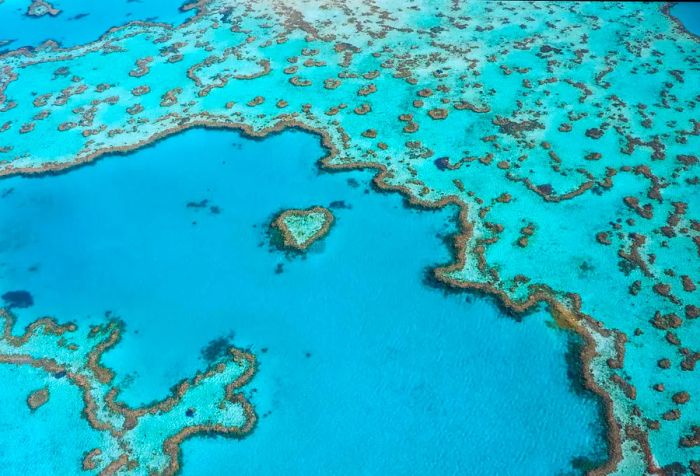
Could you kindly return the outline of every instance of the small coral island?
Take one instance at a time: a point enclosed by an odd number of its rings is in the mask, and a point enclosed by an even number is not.
[[[55,16],[59,14],[62,10],[55,8],[50,2],[43,0],[32,0],[32,2],[28,8],[27,15],[31,17],[40,17],[46,15]]]
[[[277,231],[281,234],[279,242],[282,248],[299,251],[305,251],[315,242],[326,235],[334,221],[334,217],[330,210],[320,206],[316,206],[306,209],[289,209],[281,212],[271,224],[273,231]]]

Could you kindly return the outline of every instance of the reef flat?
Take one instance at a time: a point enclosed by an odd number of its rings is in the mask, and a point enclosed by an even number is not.
[[[101,364],[102,355],[120,341],[121,323],[114,321],[80,330],[73,324],[61,325],[48,318],[38,320],[29,325],[21,336],[13,334],[14,316],[5,310],[0,309],[3,332],[0,342],[0,363],[7,365],[27,366],[42,370],[57,379],[65,379],[80,389],[84,406],[83,415],[93,429],[101,433],[100,445],[94,448],[84,448],[83,470],[103,474],[175,474],[180,468],[180,445],[186,439],[198,434],[218,434],[240,437],[250,432],[257,418],[250,404],[237,390],[252,377],[255,368],[255,358],[250,354],[231,348],[205,371],[176,385],[169,397],[147,406],[132,408],[119,401],[119,389],[114,384],[114,373]],[[49,389],[41,388],[27,396],[27,404],[33,412],[46,404],[49,399]],[[77,471],[69,466],[68,471]]]
[[[139,22],[113,29],[96,42],[65,49],[49,42],[36,49],[8,52],[0,60],[0,175],[57,172],[112,152],[125,152],[191,127],[235,128],[257,138],[292,126],[320,134],[329,153],[322,161],[326,169],[376,169],[375,186],[403,193],[413,205],[429,208],[457,205],[462,234],[454,241],[454,263],[434,270],[438,282],[495,296],[518,313],[544,301],[561,324],[576,330],[584,338],[585,383],[606,402],[610,445],[609,461],[595,473],[638,474],[682,470],[700,474],[699,414],[700,382],[693,373],[700,358],[697,290],[700,235],[698,192],[700,43],[657,5],[632,3],[408,2],[231,2],[202,0],[187,6],[198,13],[180,27]]]
[[[281,234],[282,240],[282,247],[299,251],[304,251],[315,242],[326,235],[327,235],[334,220],[334,217],[331,211],[323,207],[316,206],[308,209],[294,209],[286,210],[279,214],[273,222],[271,226]]]

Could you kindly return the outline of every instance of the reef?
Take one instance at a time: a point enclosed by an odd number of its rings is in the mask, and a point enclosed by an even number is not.
[[[323,207],[317,206],[306,209],[291,209],[281,212],[271,224],[272,228],[276,230],[281,234],[282,248],[299,251],[305,251],[315,242],[327,235],[334,221],[334,217],[331,211]]]
[[[45,0],[32,0],[29,6],[27,11],[27,15],[33,17],[40,17],[46,15],[54,16],[58,15],[61,11],[53,6],[51,3]]]
[[[436,280],[447,286],[493,295],[516,313],[546,301],[558,321],[580,332],[585,343],[581,355],[586,385],[606,404],[610,450],[608,463],[591,473],[644,474],[678,470],[700,473],[700,449],[696,444],[700,382],[693,374],[700,356],[698,291],[700,246],[698,151],[700,147],[700,42],[669,15],[668,7],[649,3],[473,2],[279,1],[232,2],[199,0],[184,7],[198,13],[180,26],[139,22],[115,27],[96,42],[64,50],[51,41],[37,48],[12,51],[0,57],[0,175],[54,173],[111,153],[127,152],[191,127],[232,128],[257,138],[292,126],[318,134],[329,152],[320,165],[326,170],[375,169],[374,186],[403,194],[410,204],[425,208],[458,207],[461,230],[454,243],[454,262],[434,270]],[[689,396],[688,404],[678,403],[678,394]]]
[[[50,394],[49,393],[49,389],[45,387],[32,392],[31,392],[27,398],[27,404],[29,408],[33,411],[39,408],[48,402]]]
[[[120,389],[115,383],[115,372],[101,364],[102,355],[119,342],[123,326],[118,320],[79,329],[75,324],[59,324],[51,318],[44,318],[30,324],[21,336],[13,334],[15,318],[8,310],[0,309],[3,332],[0,342],[0,364],[35,367],[56,378],[65,379],[81,391],[83,404],[83,416],[92,428],[100,434],[101,446],[94,448],[86,448],[82,469],[101,474],[175,474],[180,469],[180,445],[186,439],[198,435],[222,435],[240,438],[249,433],[256,423],[257,417],[251,405],[238,390],[251,379],[256,367],[253,355],[230,347],[204,371],[175,385],[168,397],[145,406],[132,408],[118,400]],[[49,401],[49,388],[41,388],[27,396],[27,404],[33,412]]]

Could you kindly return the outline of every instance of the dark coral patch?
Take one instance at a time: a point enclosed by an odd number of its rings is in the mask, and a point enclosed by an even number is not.
[[[8,308],[26,308],[30,307],[34,304],[32,295],[27,291],[21,290],[16,291],[9,291],[5,293],[1,296],[4,303]]]
[[[201,355],[204,360],[208,362],[213,362],[225,356],[228,351],[232,346],[231,341],[231,337],[219,337],[209,342],[205,348],[201,351]]]

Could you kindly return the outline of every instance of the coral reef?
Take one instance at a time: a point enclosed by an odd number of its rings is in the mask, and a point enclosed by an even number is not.
[[[318,206],[306,209],[292,209],[286,210],[279,214],[273,222],[271,226],[280,232],[282,239],[282,244],[284,248],[300,251],[304,251],[315,242],[326,235],[334,221],[333,215],[328,209]]]
[[[178,383],[168,397],[147,406],[131,408],[118,400],[120,389],[114,384],[115,373],[101,364],[101,356],[120,341],[121,323],[116,320],[82,329],[72,324],[59,324],[47,317],[31,323],[22,335],[13,334],[14,316],[4,309],[0,309],[3,332],[0,342],[0,363],[8,365],[29,366],[42,370],[58,378],[64,378],[81,390],[83,402],[83,415],[93,429],[101,433],[103,444],[98,448],[85,448],[86,454],[82,469],[97,471],[101,474],[175,474],[180,468],[180,445],[186,439],[199,434],[215,434],[237,437],[243,437],[253,429],[257,418],[251,405],[238,390],[251,379],[255,369],[255,358],[250,354],[230,347],[225,355],[212,362],[208,369]],[[49,389],[43,388],[29,394],[26,403],[35,411],[49,400]]]
[[[377,188],[401,192],[412,205],[431,208],[457,204],[463,233],[455,240],[455,262],[434,272],[443,284],[494,295],[516,312],[542,301],[584,336],[585,381],[607,404],[611,450],[609,463],[596,472],[653,473],[681,468],[698,473],[700,454],[694,432],[700,417],[693,403],[700,387],[693,373],[700,358],[697,293],[700,246],[698,178],[700,42],[668,15],[668,7],[642,3],[478,2],[310,2],[200,0],[185,7],[198,13],[180,26],[138,22],[114,28],[93,43],[65,49],[50,41],[38,48],[12,51],[0,57],[0,175],[52,173],[113,153],[128,151],[192,127],[237,128],[256,138],[291,126],[318,133],[329,150],[321,165],[330,170],[373,168]]]

